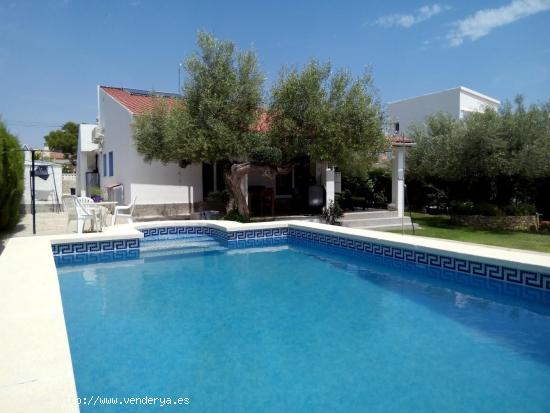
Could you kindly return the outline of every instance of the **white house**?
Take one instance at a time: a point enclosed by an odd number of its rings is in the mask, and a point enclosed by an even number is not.
[[[136,214],[149,216],[170,215],[185,215],[203,200],[202,183],[202,166],[196,163],[183,168],[175,164],[164,165],[156,161],[147,164],[135,148],[132,129],[135,117],[152,108],[153,100],[151,92],[131,89],[103,86],[98,86],[97,92],[98,106],[98,125],[81,124],[79,130],[77,184],[77,193],[81,195],[89,195],[92,187],[96,186],[100,187],[105,197],[127,204],[137,197]],[[157,96],[168,99],[175,99],[177,95],[156,92]]]
[[[187,215],[201,207],[201,203],[209,192],[225,189],[222,164],[191,164],[184,168],[174,164],[165,165],[157,161],[147,163],[137,151],[133,137],[133,125],[136,117],[153,108],[153,93],[141,90],[106,86],[97,86],[98,110],[97,124],[80,124],[77,157],[77,194],[90,196],[92,188],[99,187],[104,197],[126,205],[137,197],[135,214],[139,216],[166,216]],[[340,190],[340,174],[325,163],[314,163],[305,158],[288,174],[279,175],[272,179],[257,173],[250,173],[243,181],[243,189],[253,215],[269,216],[273,214],[298,214],[309,211],[313,205],[312,196],[322,199],[316,205],[327,205]],[[404,167],[404,153],[410,142],[405,145],[401,142],[393,145],[394,158],[392,202],[390,207],[398,212],[397,216],[402,218],[404,211],[403,191]],[[174,94],[154,92],[156,96],[172,101],[180,97]],[[258,129],[265,130],[265,120],[259,120]]]
[[[388,132],[392,134],[407,134],[410,128],[413,124],[422,125],[427,117],[438,112],[445,112],[458,119],[463,117],[472,112],[481,112],[488,108],[497,109],[500,104],[498,100],[462,86],[455,88],[406,99],[396,101],[389,103],[387,108],[388,128]]]

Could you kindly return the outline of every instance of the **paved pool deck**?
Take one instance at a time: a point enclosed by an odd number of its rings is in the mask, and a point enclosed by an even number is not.
[[[292,227],[299,229],[372,241],[453,255],[459,255],[487,261],[504,262],[550,273],[550,254],[531,252],[399,234],[331,226],[300,221],[282,221],[244,224],[228,221],[164,221],[120,225],[106,228],[103,233],[45,235],[30,237],[16,237],[9,239],[0,258],[0,327],[2,334],[0,341],[0,412],[43,412],[47,413],[78,412],[77,395],[57,273],[51,248],[52,243],[63,243],[117,239],[140,238],[144,235],[137,229],[167,226],[210,226],[226,231]]]

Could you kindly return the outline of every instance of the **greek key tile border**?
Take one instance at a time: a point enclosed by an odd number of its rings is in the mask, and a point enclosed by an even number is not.
[[[369,254],[386,257],[405,262],[453,271],[457,272],[515,284],[550,291],[550,274],[514,268],[438,254],[382,244],[365,240],[358,240],[345,237],[290,228],[288,234],[290,241],[297,240],[302,242],[318,244],[328,247],[361,254]]]
[[[210,236],[218,240],[223,241],[227,240],[227,235],[224,231],[214,228],[203,226],[170,226],[168,227],[145,228],[140,230],[144,235],[144,237],[147,241],[152,240],[159,240],[183,238],[192,235],[203,235]]]
[[[249,230],[237,231],[224,231],[219,229],[203,226],[172,226],[170,227],[162,227],[139,229],[143,232],[145,240],[151,240],[172,239],[183,238],[190,235],[203,235],[210,236],[220,241],[227,241],[231,243],[236,241],[266,239],[286,239],[288,235],[288,228],[273,228]]]
[[[140,247],[140,241],[137,237],[133,239],[109,240],[104,241],[82,242],[71,243],[53,244],[52,247],[52,251],[54,256],[60,255],[90,253],[114,251],[118,250],[139,249]]]
[[[514,284],[543,290],[550,291],[550,274],[467,259],[383,244],[366,240],[361,240],[293,228],[272,228],[236,231],[227,231],[205,226],[169,226],[140,229],[146,241],[181,238],[192,236],[208,236],[232,246],[243,246],[243,241],[270,240],[311,243],[357,254],[368,254],[395,259],[399,261],[432,267],[499,281],[503,281]],[[116,240],[55,244],[51,246],[54,256],[70,254],[76,254],[136,249],[140,249],[140,239],[128,239],[124,240]]]
[[[126,249],[124,250],[120,250],[97,253],[71,254],[54,255],[54,260],[57,268],[68,266],[82,265],[104,263],[109,263],[115,261],[125,261],[140,258],[140,249]]]
[[[287,239],[289,232],[289,228],[269,228],[267,229],[262,229],[239,231],[231,231],[227,233],[229,242],[236,241],[251,240],[276,238],[277,239]]]

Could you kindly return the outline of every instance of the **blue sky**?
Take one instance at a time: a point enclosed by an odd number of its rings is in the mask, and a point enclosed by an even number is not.
[[[311,58],[331,61],[335,67],[349,68],[354,74],[360,74],[370,65],[382,102],[390,101],[462,85],[502,100],[511,99],[518,93],[524,94],[528,104],[550,100],[550,0],[438,1],[258,1],[254,1],[72,0],[13,1],[0,0],[0,114],[10,129],[25,143],[41,147],[45,133],[66,121],[94,122],[97,110],[96,85],[101,84],[162,91],[177,91],[178,62],[195,49],[196,32],[201,29],[211,31],[219,38],[233,40],[241,48],[255,48],[269,87],[283,65],[302,65]]]

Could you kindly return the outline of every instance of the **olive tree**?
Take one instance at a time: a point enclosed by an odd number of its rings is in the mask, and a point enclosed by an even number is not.
[[[297,156],[306,155],[313,161],[337,165],[345,171],[355,175],[360,175],[359,171],[367,170],[377,158],[379,154],[388,145],[381,130],[382,113],[372,85],[372,76],[368,73],[358,78],[353,78],[347,71],[337,71],[333,73],[331,65],[312,61],[301,70],[295,68],[283,71],[272,90],[269,114],[271,118],[268,134],[273,145],[279,145],[284,160],[291,160]]]
[[[138,152],[148,161],[155,159],[165,162],[178,162],[182,167],[193,162],[206,162],[227,161],[224,171],[224,179],[239,213],[246,219],[250,213],[241,185],[244,176],[254,170],[271,177],[276,173],[287,173],[300,156],[308,156],[314,161],[325,161],[345,167],[359,162],[370,163],[384,144],[380,126],[380,111],[375,99],[368,92],[372,82],[368,76],[353,80],[349,74],[342,72],[332,75],[330,65],[320,65],[313,61],[301,71],[296,69],[282,73],[273,90],[268,109],[263,106],[263,75],[260,71],[255,53],[251,51],[239,52],[233,43],[218,40],[208,33],[200,32],[198,36],[199,53],[192,54],[185,62],[187,76],[182,89],[182,98],[175,103],[158,98],[152,111],[139,117],[136,121],[134,134]]]
[[[464,119],[458,120],[444,114],[438,114],[428,119],[427,128],[418,127],[412,132],[417,144],[411,152],[409,160],[409,177],[438,186],[445,186],[451,198],[456,199],[491,202],[501,206],[505,206],[515,202],[533,202],[534,194],[533,184],[536,180],[550,178],[550,104],[544,104],[524,108],[522,97],[517,97],[515,107],[506,102],[500,111],[488,110],[482,113],[473,113]]]

